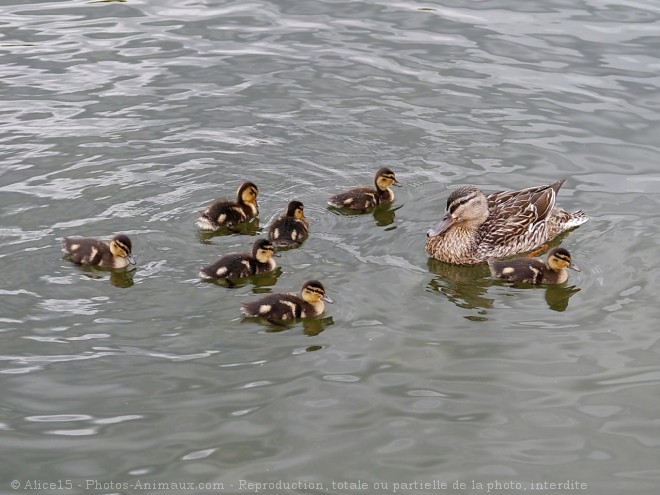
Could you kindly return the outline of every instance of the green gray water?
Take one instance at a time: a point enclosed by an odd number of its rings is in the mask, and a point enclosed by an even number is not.
[[[268,493],[392,493],[399,482],[399,493],[486,493],[487,483],[512,483],[497,493],[520,493],[533,482],[583,482],[587,489],[558,489],[551,493],[656,494],[660,485],[658,410],[660,372],[658,318],[660,203],[660,5],[650,1],[455,2],[134,0],[112,2],[0,1],[1,98],[0,233],[0,493],[26,493],[33,482],[71,484],[63,493],[135,493],[147,483],[195,483],[194,493],[249,493],[248,483],[282,482]],[[581,269],[561,288],[513,288],[490,279],[484,268],[458,268],[430,262],[424,252],[425,231],[439,218],[450,189],[471,182],[491,191],[549,182],[566,177],[558,202],[564,209],[587,209],[593,219],[562,240]],[[229,196],[246,178],[260,185],[260,229],[296,197],[305,203],[312,234],[302,248],[282,253],[278,277],[265,277],[231,289],[198,281],[197,268],[225,252],[248,249],[255,235],[200,237],[194,227],[196,212],[215,199]],[[240,318],[239,303],[267,292],[296,290],[308,278],[319,278],[335,301],[322,319],[280,331]],[[69,235],[110,236],[119,231],[131,236],[139,266],[129,276],[82,269],[62,259],[57,239]],[[401,183],[394,206],[363,216],[340,216],[325,208],[326,197],[349,186],[366,183],[383,164],[395,170]],[[176,493],[162,487],[139,493]],[[342,484],[360,481],[368,490]]]

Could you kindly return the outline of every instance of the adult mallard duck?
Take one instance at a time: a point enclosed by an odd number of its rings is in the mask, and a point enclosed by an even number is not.
[[[241,310],[247,317],[257,317],[266,318],[270,320],[291,320],[313,316],[317,316],[323,313],[325,308],[324,301],[330,303],[334,302],[331,298],[326,295],[324,286],[318,280],[310,280],[304,283],[300,295],[293,293],[273,293],[254,301],[242,303]]]
[[[63,252],[76,264],[92,265],[107,268],[124,268],[131,264],[136,263],[131,251],[132,247],[130,239],[126,235],[120,234],[113,237],[109,243],[95,238],[83,237],[66,237],[61,240],[61,247]]]
[[[270,240],[262,239],[258,239],[253,244],[251,253],[230,253],[220,257],[215,263],[201,268],[199,274],[200,278],[207,280],[230,279],[236,279],[269,272],[276,268],[276,263],[273,258],[274,252],[274,247]]]
[[[565,248],[557,247],[549,251],[547,258],[547,262],[537,258],[518,258],[503,260],[489,259],[488,264],[492,275],[510,282],[538,284],[560,284],[564,282],[568,279],[568,273],[565,268],[568,268],[579,272],[580,270],[572,261],[570,253]]]
[[[299,245],[304,241],[308,234],[309,222],[304,213],[304,205],[299,201],[291,201],[288,205],[285,215],[279,217],[273,222],[269,228],[269,238],[275,245],[286,247]]]
[[[332,196],[328,201],[329,206],[336,208],[344,208],[358,211],[365,212],[378,205],[390,203],[394,200],[394,193],[389,186],[400,186],[393,171],[386,167],[382,167],[376,173],[374,177],[375,188],[365,186],[353,188],[341,193]]]
[[[490,258],[501,258],[532,250],[562,233],[580,225],[590,218],[581,210],[571,213],[555,208],[556,195],[565,180],[560,180],[551,184],[532,187],[523,190],[495,192],[487,196],[475,186],[467,186],[456,189],[449,196],[445,212],[440,222],[427,232],[426,251],[431,257],[447,263],[465,265],[480,263]]]
[[[222,227],[230,227],[255,217],[258,212],[258,206],[257,202],[258,188],[253,182],[245,182],[237,189],[237,197],[236,201],[226,200],[219,200],[210,205],[207,209],[202,212],[200,217],[197,221],[197,225],[201,230],[210,231],[216,230]]]

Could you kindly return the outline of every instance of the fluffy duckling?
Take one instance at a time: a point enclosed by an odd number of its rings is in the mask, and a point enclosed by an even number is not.
[[[290,320],[321,315],[324,311],[325,307],[324,302],[333,303],[334,301],[325,294],[324,286],[318,280],[309,280],[303,284],[300,295],[293,293],[274,293],[266,296],[255,301],[242,303],[241,310],[246,316],[266,318],[270,320]]]
[[[301,244],[308,235],[309,222],[304,213],[304,205],[299,201],[291,201],[288,205],[285,215],[277,218],[272,224],[269,229],[269,238],[276,246],[292,246]]]
[[[572,269],[579,272],[580,270],[577,266],[572,263],[572,259],[570,253],[565,248],[557,247],[548,252],[547,262],[537,258],[518,258],[507,260],[501,260],[489,259],[488,264],[493,276],[505,279],[509,282],[513,282],[537,284],[560,284],[566,281],[568,277],[568,273],[565,268]]]
[[[201,278],[206,280],[223,279],[232,279],[241,278],[273,271],[276,267],[276,262],[273,258],[274,254],[274,247],[270,240],[263,239],[259,239],[253,243],[252,249],[252,253],[233,253],[227,254],[219,258],[215,263],[201,268],[199,274]]]
[[[106,268],[125,268],[130,264],[134,265],[136,262],[131,252],[132,246],[130,239],[126,235],[120,234],[113,237],[109,243],[94,238],[80,237],[66,237],[61,240],[61,246],[62,250],[74,263],[78,264],[93,265]]]
[[[398,186],[402,185],[396,179],[394,172],[386,166],[378,170],[374,177],[375,188],[365,187],[356,187],[335,195],[329,199],[328,203],[331,207],[351,209],[364,212],[378,205],[392,202],[394,198],[394,193],[390,188],[391,185]]]
[[[565,180],[560,180],[551,184],[537,186],[515,191],[502,191],[493,193],[487,196],[475,186],[460,187],[450,194],[444,214],[439,223],[427,232],[426,251],[431,257],[446,263],[466,265],[484,262],[489,258],[500,258],[531,250],[551,240],[562,233],[580,225],[590,219],[582,209],[571,213],[555,207],[556,196]]]
[[[202,212],[200,217],[197,221],[197,226],[202,230],[211,231],[216,230],[222,227],[230,227],[239,223],[249,220],[257,215],[258,211],[257,197],[258,193],[258,188],[253,182],[245,182],[237,189],[237,197],[236,201],[226,200],[219,200],[213,203]]]

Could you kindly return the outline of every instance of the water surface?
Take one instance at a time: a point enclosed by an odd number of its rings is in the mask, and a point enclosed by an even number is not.
[[[5,1],[0,5],[2,109],[0,187],[1,326],[0,490],[11,493],[10,481],[72,482],[72,492],[132,493],[133,488],[108,483],[195,483],[199,492],[247,492],[240,481],[321,483],[322,488],[287,485],[271,493],[351,493],[341,482],[366,482],[370,493],[392,493],[397,482],[410,493],[430,493],[412,482],[447,482],[450,487],[432,493],[484,493],[471,483],[511,482],[510,494],[537,482],[579,481],[593,494],[656,494],[659,482],[657,413],[659,372],[657,318],[660,175],[658,168],[660,6],[646,1],[513,2],[289,1],[129,1],[125,2]],[[560,207],[588,210],[593,219],[561,240],[582,270],[561,287],[512,287],[491,279],[485,268],[450,267],[426,258],[424,233],[440,216],[451,188],[475,183],[487,192],[551,182],[566,177],[559,199]],[[282,253],[278,274],[229,288],[197,280],[198,267],[229,251],[244,251],[291,199],[303,201],[312,235],[301,248]],[[296,291],[309,277],[321,280],[336,303],[318,320],[283,329],[243,320],[239,303],[272,291]],[[139,266],[130,274],[78,268],[61,257],[58,240],[67,234],[109,237],[118,231],[131,236]],[[261,190],[259,222],[238,235],[200,236],[193,225],[198,211],[214,199],[231,196],[243,179],[255,181]],[[369,183],[376,168],[394,168],[401,184],[394,204],[363,216],[343,216],[327,209],[324,199],[343,188]]]

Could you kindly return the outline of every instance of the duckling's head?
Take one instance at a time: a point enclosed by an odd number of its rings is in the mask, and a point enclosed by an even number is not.
[[[260,239],[254,242],[252,250],[252,256],[256,259],[261,263],[266,263],[273,257],[275,253],[275,249],[273,244],[269,240],[265,239]]]
[[[577,266],[572,263],[572,259],[569,251],[565,249],[560,247],[556,247],[551,250],[548,254],[548,266],[554,271],[558,271],[562,269],[567,268],[572,269],[576,271],[581,271]]]
[[[111,252],[114,256],[119,257],[126,258],[130,264],[137,264],[131,252],[132,248],[132,244],[127,235],[120,234],[113,237],[110,243],[109,247]]]
[[[380,190],[384,191],[392,185],[397,186],[402,186],[396,179],[395,173],[390,169],[386,167],[381,167],[376,173],[374,179],[376,187]]]
[[[309,303],[314,303],[322,300],[329,303],[333,303],[334,302],[330,297],[325,294],[325,290],[323,285],[319,281],[315,280],[309,280],[303,284],[301,295],[303,300]]]
[[[427,233],[428,237],[440,235],[454,225],[462,227],[469,230],[476,230],[485,222],[489,214],[488,202],[486,197],[476,186],[466,186],[454,190],[450,195],[447,201],[447,206],[442,219],[432,228]]]
[[[287,207],[286,216],[288,217],[292,217],[299,220],[305,218],[304,211],[304,206],[302,202],[293,200],[289,203]]]
[[[246,203],[256,205],[257,203],[258,188],[254,183],[250,182],[245,182],[237,189],[237,199],[239,203]]]

